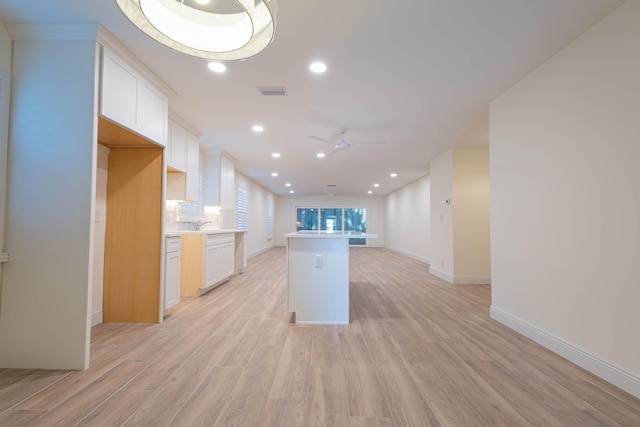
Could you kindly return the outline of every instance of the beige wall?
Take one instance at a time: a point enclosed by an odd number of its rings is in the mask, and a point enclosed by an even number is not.
[[[430,249],[430,176],[425,176],[386,196],[385,205],[385,247],[422,261],[429,263]]]
[[[640,255],[640,166],[640,2],[626,2],[618,9],[491,104],[491,158],[492,316],[575,362],[640,397],[640,365],[638,260]]]
[[[453,149],[453,225],[454,273],[455,283],[489,283],[491,274],[490,249],[490,196],[489,167],[489,150],[485,148]]]

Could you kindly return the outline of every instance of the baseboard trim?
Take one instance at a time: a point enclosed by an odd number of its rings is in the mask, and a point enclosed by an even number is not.
[[[454,277],[451,275],[447,273],[441,272],[443,271],[438,270],[432,266],[430,266],[429,271],[429,273],[452,284],[454,283]]]
[[[403,255],[421,262],[428,264],[430,264],[430,259],[428,258],[419,256],[413,253],[396,248],[389,247],[385,247],[385,249],[389,250],[396,253]]]
[[[93,327],[99,324],[103,323],[103,311],[99,311],[99,312],[92,314],[91,319],[91,327]]]
[[[261,254],[266,252],[272,249],[277,246],[274,244],[271,245],[266,247],[252,253],[249,253],[247,256],[248,259],[250,259]]]
[[[640,378],[597,357],[561,339],[522,320],[492,305],[490,308],[490,314],[491,318],[518,332],[557,354],[621,389],[640,399]]]

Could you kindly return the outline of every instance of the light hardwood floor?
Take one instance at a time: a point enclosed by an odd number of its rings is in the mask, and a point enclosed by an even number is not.
[[[488,318],[490,286],[450,285],[428,274],[427,265],[386,250],[357,248],[351,250],[351,324],[342,326],[295,326],[285,304],[285,249],[277,248],[251,259],[246,272],[200,298],[183,300],[161,324],[103,324],[92,329],[91,368],[85,371],[0,370],[0,426],[119,426],[123,425],[174,426],[337,426],[341,427],[454,425],[461,426],[640,426],[640,401]]]

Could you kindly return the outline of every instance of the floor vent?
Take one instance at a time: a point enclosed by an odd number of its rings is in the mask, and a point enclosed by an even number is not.
[[[286,91],[286,87],[282,86],[258,86],[257,88],[262,96],[285,96],[287,95]]]

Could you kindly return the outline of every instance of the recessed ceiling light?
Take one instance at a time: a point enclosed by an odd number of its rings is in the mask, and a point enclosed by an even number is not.
[[[397,173],[392,173],[391,172],[390,177],[394,178],[397,177]]]
[[[209,62],[208,64],[208,68],[212,71],[219,73],[225,72],[226,71],[226,67],[223,63],[217,62]]]
[[[290,190],[289,192],[290,194],[294,194],[294,190]]]
[[[321,62],[315,62],[311,64],[310,64],[309,68],[312,72],[317,73],[322,73],[326,71],[327,69],[327,65]]]
[[[264,130],[263,126],[259,125],[255,125],[251,127],[254,132],[260,132],[264,131]]]
[[[374,191],[370,190],[369,189],[368,194],[372,194],[373,192]]]
[[[281,154],[276,152],[277,153],[273,153],[272,156],[274,158],[280,158],[281,156]]]
[[[319,158],[324,158],[326,156],[325,153],[319,152],[321,153],[317,153],[316,156]]]
[[[286,187],[290,187],[291,185],[291,183],[286,183],[285,185]]]
[[[273,172],[271,175],[273,176],[271,177],[277,177],[278,175],[278,173],[277,172]]]
[[[375,182],[374,187],[378,188],[380,185],[381,184],[376,183]]]

